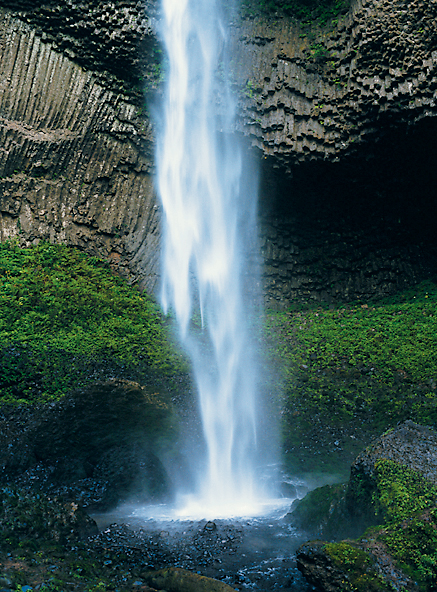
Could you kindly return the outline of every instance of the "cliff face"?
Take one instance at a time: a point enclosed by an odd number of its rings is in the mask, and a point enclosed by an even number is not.
[[[280,305],[296,298],[352,298],[386,294],[432,273],[433,246],[423,225],[433,213],[435,140],[437,39],[435,0],[353,0],[349,13],[324,28],[304,27],[287,18],[235,18],[232,24],[232,78],[239,101],[238,128],[264,156],[260,212],[266,298]],[[75,0],[60,3],[55,0],[2,0],[0,15],[0,131],[2,139],[0,161],[0,240],[16,237],[25,245],[41,239],[68,242],[111,260],[117,269],[150,291],[156,288],[159,272],[159,211],[153,189],[153,131],[145,105],[152,104],[162,82],[161,52],[155,33],[158,15],[155,2]]]
[[[437,27],[437,2],[417,0],[353,0],[349,13],[322,29],[315,27],[310,29],[286,19],[252,19],[234,25],[234,75],[238,84],[244,87],[240,126],[267,155],[273,155],[288,168],[292,162],[318,159],[337,160],[360,149],[360,144],[374,140],[389,128],[406,123],[411,127],[420,120],[437,115]]]
[[[17,237],[26,245],[41,239],[64,242],[81,247],[93,254],[109,258],[120,271],[128,273],[151,291],[156,283],[158,252],[158,221],[151,174],[153,166],[153,138],[151,126],[132,99],[99,83],[94,73],[84,69],[54,47],[53,42],[43,41],[33,28],[2,9],[0,13],[0,44],[2,48],[0,62],[0,132],[1,140],[0,163],[0,225],[1,241]]]

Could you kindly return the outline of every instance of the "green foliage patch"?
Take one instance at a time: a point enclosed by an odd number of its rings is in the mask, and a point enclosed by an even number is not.
[[[333,470],[340,461],[346,466],[368,442],[370,438],[401,421],[408,419],[427,425],[437,425],[437,285],[431,281],[426,281],[394,297],[373,303],[358,303],[332,308],[320,306],[267,313],[264,326],[263,341],[271,362],[274,367],[278,390],[283,392],[283,431],[286,450],[300,455],[303,465],[314,469]],[[329,441],[328,433],[339,434],[331,439],[343,440],[335,450]],[[312,441],[316,431],[318,440]]]
[[[56,398],[94,374],[95,379],[115,367],[119,374],[140,367],[164,376],[186,370],[186,362],[170,338],[170,331],[156,303],[113,273],[106,262],[66,246],[42,243],[35,247],[22,249],[16,243],[2,243],[0,248],[0,395],[3,401],[28,401],[34,398]]]
[[[283,338],[281,356],[287,361],[288,374],[305,364],[317,365],[321,369],[330,370],[353,369],[373,371],[378,382],[393,384],[394,375],[399,372],[402,377],[414,383],[430,383],[430,379],[437,379],[437,285],[428,280],[417,286],[413,294],[409,291],[392,299],[371,305],[365,304],[346,306],[333,310],[320,309],[303,312],[281,312],[272,314],[269,319],[269,325],[272,330],[277,326]]]

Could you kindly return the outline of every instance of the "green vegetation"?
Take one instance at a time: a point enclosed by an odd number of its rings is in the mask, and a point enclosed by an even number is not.
[[[322,26],[337,19],[349,9],[350,0],[243,0],[242,5],[242,9],[246,14],[255,15],[261,14],[270,15],[285,15],[295,18],[305,25],[310,25],[316,23]]]
[[[264,338],[272,360],[276,361],[277,375],[283,378],[284,435],[287,448],[291,450],[299,446],[313,456],[308,438],[318,424],[326,431],[331,427],[344,435],[358,429],[367,433],[362,442],[347,438],[342,446],[345,462],[349,464],[369,438],[406,419],[429,425],[437,425],[437,285],[429,280],[392,298],[375,303],[357,303],[333,309],[325,307],[269,313],[266,318]],[[328,460],[320,457],[325,463],[327,469],[331,471]]]
[[[165,320],[154,302],[111,271],[107,263],[97,258],[88,256],[76,249],[61,245],[41,244],[36,247],[21,249],[14,243],[0,244],[0,397],[2,401],[30,401],[57,398],[91,377],[95,379],[113,375],[131,377],[142,373],[170,375],[187,370],[186,363],[170,339],[170,333]]]
[[[343,542],[337,543],[331,543],[324,546],[324,550],[331,559],[333,564],[346,572],[348,579],[343,582],[342,590],[358,592],[381,592],[391,590],[391,587],[386,584],[381,576],[376,573],[373,563],[367,553],[356,547],[348,542]]]

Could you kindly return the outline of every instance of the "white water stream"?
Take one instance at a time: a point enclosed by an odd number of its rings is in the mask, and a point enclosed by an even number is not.
[[[162,0],[163,16],[162,36],[168,56],[169,65],[162,126],[157,152],[158,190],[162,202],[164,231],[162,302],[164,311],[173,310],[179,326],[181,339],[192,359],[197,387],[205,444],[204,458],[195,460],[198,467],[196,485],[192,492],[179,501],[178,516],[214,518],[257,515],[265,512],[265,501],[259,477],[257,430],[257,372],[248,326],[249,305],[243,294],[246,241],[256,237],[256,194],[243,179],[248,177],[241,147],[230,131],[235,113],[235,103],[227,79],[226,56],[226,32],[216,0]],[[202,328],[193,328],[192,316],[198,314]]]

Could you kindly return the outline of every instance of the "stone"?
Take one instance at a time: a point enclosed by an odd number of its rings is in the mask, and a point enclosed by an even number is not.
[[[149,572],[143,575],[146,582],[160,590],[165,590],[168,592],[235,592],[235,590],[228,585],[220,581],[197,574],[181,568],[170,567],[154,572]]]
[[[422,584],[428,591],[427,575],[421,576],[419,570],[414,572],[420,583],[415,582],[410,578],[413,563],[416,570],[418,557],[410,559],[410,566],[403,566],[409,559],[396,560],[396,549],[411,548],[422,544],[419,536],[425,536],[428,547],[425,554],[432,555],[436,552],[434,539],[422,534],[426,528],[435,529],[435,491],[437,458],[437,432],[430,428],[407,421],[395,428],[387,431],[361,453],[353,464],[345,498],[340,498],[340,506],[328,502],[332,499],[332,492],[324,493],[325,487],[310,493],[295,520],[307,519],[310,527],[319,524],[326,528],[329,524],[334,528],[335,520],[330,522],[330,513],[343,509],[342,519],[360,528],[361,536],[355,540],[347,539],[337,543],[328,543],[324,541],[311,541],[301,546],[297,552],[297,566],[308,581],[323,592],[333,592],[337,590],[351,590],[383,592],[391,589],[417,591]],[[390,461],[390,471],[397,467],[394,478],[386,475],[385,479],[404,480],[407,475],[407,488],[399,493],[399,482],[384,481],[382,488],[377,476],[378,461]],[[404,538],[391,551],[385,537],[391,533]],[[331,530],[336,539],[342,532],[341,520],[337,520],[337,531]],[[314,503],[322,497],[325,506],[318,513]],[[420,491],[422,503],[416,504],[417,487]],[[426,480],[432,486],[424,486]],[[370,525],[374,528],[366,530]]]

